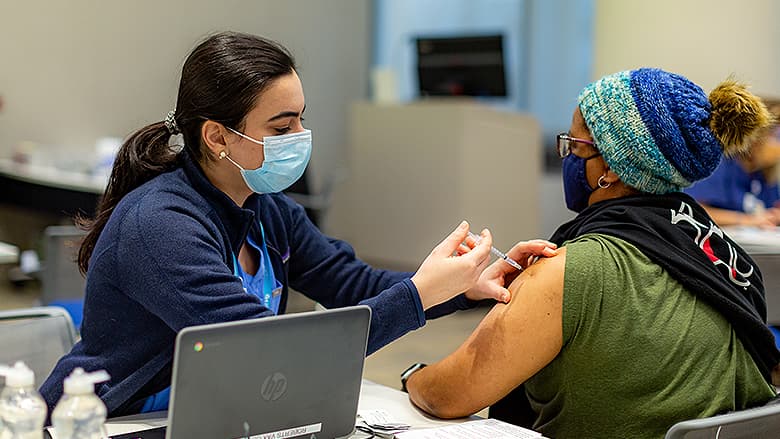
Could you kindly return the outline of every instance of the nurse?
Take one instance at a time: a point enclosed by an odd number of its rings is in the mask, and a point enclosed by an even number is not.
[[[778,184],[778,166],[780,156],[780,100],[766,100],[765,103],[775,119],[773,124],[759,131],[753,140],[750,154],[723,159],[718,167],[710,177],[696,183],[685,191],[703,205],[715,222],[721,226],[749,226],[772,228],[780,224],[780,188]]]
[[[473,306],[474,301],[489,298],[507,302],[510,294],[503,286],[514,269],[500,261],[487,269],[492,238],[486,229],[478,245],[463,246],[469,227],[464,221],[430,253],[414,274],[375,269],[358,259],[350,245],[323,235],[307,218],[303,209],[281,193],[301,176],[311,155],[312,133],[303,126],[304,95],[292,56],[280,45],[256,36],[237,33],[219,33],[208,38],[194,49],[183,66],[176,107],[163,121],[149,125],[131,135],[118,153],[106,192],[81,248],[78,263],[87,278],[81,341],[61,359],[40,390],[51,409],[61,395],[63,379],[77,366],[89,370],[106,369],[112,380],[97,387],[111,417],[167,408],[175,336],[182,327],[284,314],[290,287],[329,308],[365,303],[373,309],[368,348],[370,353],[433,318]],[[516,244],[508,256],[526,262],[532,255],[554,255],[554,246],[541,240]],[[168,146],[172,134],[183,135],[184,149]]]

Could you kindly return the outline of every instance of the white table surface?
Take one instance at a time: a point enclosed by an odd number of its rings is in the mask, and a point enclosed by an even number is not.
[[[0,264],[13,264],[18,262],[19,255],[19,251],[17,247],[0,241]]]
[[[776,253],[780,253],[780,227],[770,229],[751,227],[731,226],[733,227],[723,227],[722,230],[745,250],[749,253],[762,253],[767,252]]]
[[[479,418],[475,417],[452,420],[443,420],[430,417],[411,404],[406,393],[364,379],[361,388],[358,411],[383,409],[388,412],[394,421],[410,425],[412,429],[419,429],[445,426]],[[106,427],[109,436],[132,432],[167,425],[167,412],[155,412],[112,419],[107,420]],[[365,433],[357,432],[350,437],[356,439],[368,437]]]
[[[50,166],[43,166],[31,164],[21,164],[7,158],[0,158],[0,174],[17,180],[40,185],[89,193],[102,194],[107,184],[107,176],[95,176],[80,172],[70,171]]]

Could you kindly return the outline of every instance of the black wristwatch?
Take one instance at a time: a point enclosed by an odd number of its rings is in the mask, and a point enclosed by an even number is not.
[[[407,381],[412,374],[427,366],[427,364],[421,363],[415,363],[404,371],[401,375],[401,389],[403,392],[407,392],[407,388],[406,385]]]

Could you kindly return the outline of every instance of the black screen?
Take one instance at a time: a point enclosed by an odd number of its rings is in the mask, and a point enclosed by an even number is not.
[[[421,96],[470,96],[503,97],[507,95],[506,91],[503,49],[503,39],[501,35],[490,35],[488,36],[471,36],[423,38],[416,38],[419,91]]]

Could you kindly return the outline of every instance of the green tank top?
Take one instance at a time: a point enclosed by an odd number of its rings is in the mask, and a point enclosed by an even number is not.
[[[667,430],[678,421],[712,415],[762,404],[775,395],[774,388],[766,381],[729,324],[719,313],[684,288],[631,244],[611,236],[588,234],[567,243],[563,305],[563,349],[553,361],[526,382],[526,391],[534,411],[539,414],[534,428],[550,438],[663,438]]]

